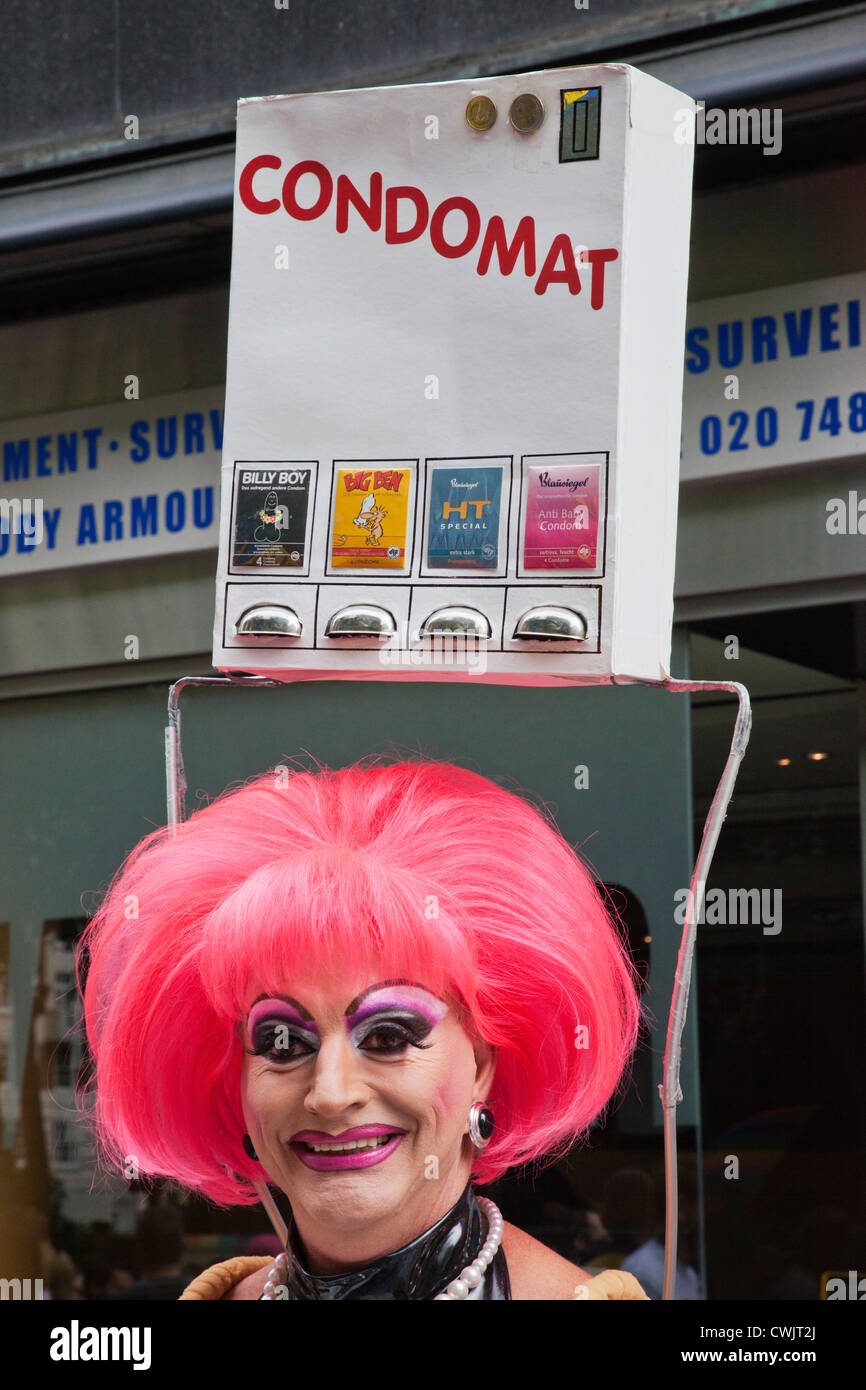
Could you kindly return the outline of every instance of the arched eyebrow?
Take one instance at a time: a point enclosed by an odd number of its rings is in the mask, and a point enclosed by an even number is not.
[[[253,1001],[248,1012],[248,1016],[259,1002],[267,1000],[278,1000],[287,1004],[294,1010],[303,1021],[314,1022],[313,1017],[299,1002],[290,996],[269,994],[263,994]]]
[[[424,990],[427,994],[431,993],[423,985],[407,978],[392,978],[372,984],[350,1002],[344,1012],[344,1017],[351,1018],[355,1016],[364,1000],[370,995],[388,988],[404,986]],[[313,1015],[293,997],[280,994],[264,993],[256,998],[248,1010],[248,1018],[257,1004],[264,1001],[277,1000],[286,1004],[295,1011],[300,1019],[308,1023],[313,1029],[317,1029]]]
[[[401,986],[407,986],[421,989],[426,988],[417,982],[404,978],[399,979],[390,979],[379,982],[367,988],[358,996],[350,1002],[345,1011],[344,1016],[349,1017],[355,1014],[363,1001],[368,995],[386,988]]]

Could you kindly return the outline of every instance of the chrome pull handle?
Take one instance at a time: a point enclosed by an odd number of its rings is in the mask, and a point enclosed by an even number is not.
[[[302,631],[302,624],[294,610],[285,606],[270,604],[257,604],[244,611],[236,623],[235,629],[237,637],[270,637],[277,636],[293,638],[301,637]]]
[[[540,605],[530,609],[519,618],[514,629],[512,640],[522,639],[526,640],[585,641],[588,629],[586,619],[581,613],[569,608],[551,605]]]
[[[492,636],[492,629],[488,617],[478,610],[460,605],[451,605],[436,610],[427,617],[421,625],[419,631],[419,637],[432,637],[456,634],[469,635],[481,640],[489,640]]]
[[[325,627],[325,636],[334,639],[362,636],[391,637],[397,632],[396,621],[390,611],[376,605],[359,603],[344,607],[330,616]]]

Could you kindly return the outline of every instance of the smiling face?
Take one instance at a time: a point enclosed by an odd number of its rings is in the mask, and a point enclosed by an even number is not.
[[[464,1030],[455,1007],[411,981],[329,980],[327,984],[296,986],[284,995],[255,997],[243,1023],[242,1111],[260,1161],[274,1183],[288,1195],[296,1225],[315,1273],[351,1267],[402,1247],[431,1226],[458,1200],[469,1178],[473,1152],[468,1138],[468,1112],[473,1101],[486,1099],[495,1067],[492,1050]]]

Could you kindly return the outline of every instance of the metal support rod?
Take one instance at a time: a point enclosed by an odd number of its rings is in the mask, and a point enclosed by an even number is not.
[[[276,1234],[283,1247],[287,1249],[289,1232],[287,1224],[280,1213],[273,1196],[265,1181],[257,1179],[253,1181],[253,1185],[270,1219]]]
[[[181,693],[188,686],[228,687],[233,686],[281,686],[283,682],[259,676],[234,675],[220,677],[194,676],[182,677],[170,687],[168,702],[168,724],[165,730],[165,748],[167,815],[167,824],[175,830],[185,819],[185,797],[187,789],[181,743],[181,719],[179,703]],[[260,1179],[253,1181],[253,1185],[283,1247],[287,1248],[288,1228],[266,1183]]]
[[[722,691],[737,694],[739,705],[729,755],[706,819],[699,852],[691,878],[684,931],[681,941],[668,1024],[662,1083],[659,1089],[663,1111],[666,1207],[663,1300],[672,1300],[675,1296],[678,1232],[678,1203],[676,1106],[683,1098],[680,1083],[681,1040],[686,1019],[698,914],[695,908],[696,888],[700,885],[698,896],[701,902],[716,845],[751,729],[751,710],[748,692],[741,683],[679,680],[651,681],[616,677],[613,683],[653,685],[679,693]]]
[[[170,687],[168,702],[168,724],[165,730],[165,747],[167,814],[167,825],[175,827],[186,819],[185,800],[187,788],[181,742],[181,719],[179,703],[181,693],[187,686],[238,687],[262,686],[277,687],[286,683],[261,676],[251,675],[228,675],[224,676],[194,676],[182,677]]]

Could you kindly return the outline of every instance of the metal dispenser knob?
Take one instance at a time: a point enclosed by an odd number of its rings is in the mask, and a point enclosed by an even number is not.
[[[512,639],[563,641],[585,641],[587,636],[587,622],[582,614],[569,608],[551,605],[540,605],[530,609],[519,618],[516,624]]]
[[[398,631],[392,612],[373,604],[358,603],[341,608],[329,617],[325,630],[325,636],[329,638],[343,638],[363,636],[380,637],[391,637]]]
[[[270,604],[257,604],[245,610],[236,623],[236,636],[241,637],[278,637],[299,638],[302,633],[302,624],[294,610],[285,606]]]
[[[451,605],[436,610],[425,619],[419,630],[419,637],[433,637],[457,633],[469,635],[481,640],[489,640],[492,636],[492,629],[488,617],[477,609],[459,605]]]

